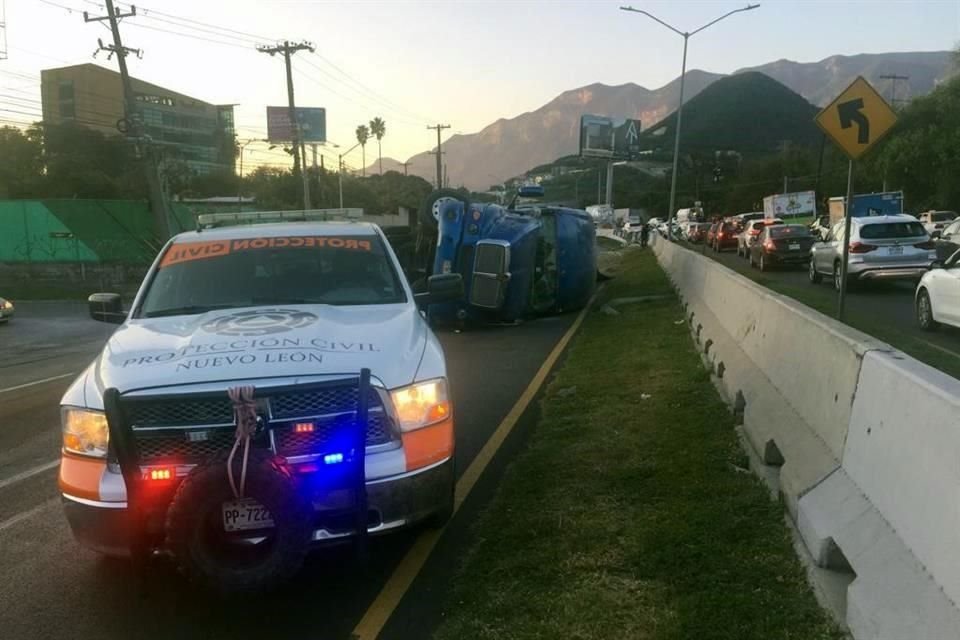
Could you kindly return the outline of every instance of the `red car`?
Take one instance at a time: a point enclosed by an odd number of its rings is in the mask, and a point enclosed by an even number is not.
[[[730,249],[736,249],[738,244],[738,232],[736,224],[732,222],[725,221],[711,226],[711,234],[707,242],[715,252],[719,252]]]

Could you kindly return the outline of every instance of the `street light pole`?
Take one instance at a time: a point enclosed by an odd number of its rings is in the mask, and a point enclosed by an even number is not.
[[[338,154],[338,178],[339,200],[339,208],[344,209],[343,196],[343,184],[342,180],[343,170],[343,157],[345,156],[358,147],[360,144],[359,142],[342,154]]]
[[[240,157],[239,174],[237,192],[237,203],[239,208],[242,208],[242,190],[243,168],[243,159],[245,147],[256,141],[258,141],[255,139],[248,140],[240,146]]]
[[[678,169],[680,138],[682,119],[684,97],[685,79],[685,73],[687,54],[689,35],[684,32],[683,37],[684,46],[683,47],[682,68],[680,81],[679,102],[677,114],[673,158],[671,180],[671,186],[669,202],[667,227],[668,239],[673,239],[673,227],[672,220],[676,210],[676,196],[678,176]]]
[[[688,43],[689,38],[728,17],[736,13],[752,10],[758,8],[760,4],[748,5],[742,8],[733,10],[721,16],[691,32],[681,31],[646,11],[628,6],[621,6],[620,9],[625,11],[643,14],[683,37],[684,42],[681,74],[680,81],[680,95],[677,110],[677,118],[675,134],[673,162],[669,208],[667,215],[667,222],[668,238],[673,239],[673,230],[671,222],[675,215],[676,196],[678,172],[679,150],[682,119],[686,64]]]

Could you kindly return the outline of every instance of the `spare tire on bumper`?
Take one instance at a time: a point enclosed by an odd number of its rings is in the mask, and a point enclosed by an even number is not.
[[[274,526],[248,534],[226,532],[223,520],[223,504],[236,500],[228,480],[226,456],[219,457],[194,469],[178,488],[169,508],[166,523],[167,545],[181,571],[191,579],[213,590],[226,594],[252,593],[269,590],[288,580],[300,569],[310,545],[313,529],[313,511],[310,502],[304,498],[291,471],[283,462],[266,451],[251,449],[248,463],[244,496],[267,508]],[[241,455],[239,451],[234,461],[235,478],[239,479]]]

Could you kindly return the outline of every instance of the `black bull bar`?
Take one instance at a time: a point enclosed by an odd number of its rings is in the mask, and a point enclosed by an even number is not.
[[[126,489],[130,534],[130,557],[138,564],[146,560],[151,552],[147,530],[147,519],[148,511],[145,499],[144,476],[140,464],[141,460],[133,428],[128,416],[127,406],[132,400],[123,398],[116,388],[111,387],[104,391],[104,405],[109,435],[109,445],[119,467]],[[366,436],[369,419],[369,396],[371,388],[371,371],[364,367],[356,378],[346,379],[338,378],[335,384],[340,385],[356,383],[358,390],[351,442],[353,455],[344,459],[350,466],[349,470],[352,520],[354,527],[353,539],[356,552],[361,559],[366,557],[368,530],[368,506],[365,476],[365,460]],[[331,382],[295,384],[295,389],[300,392],[308,392],[331,387]],[[279,389],[275,388],[255,389],[254,398],[276,393]],[[197,394],[191,397],[226,395],[225,391]]]

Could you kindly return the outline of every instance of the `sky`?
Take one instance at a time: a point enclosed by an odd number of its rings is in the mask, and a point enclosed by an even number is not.
[[[631,82],[654,89],[679,76],[683,38],[642,15],[618,10],[622,3],[599,0],[354,1],[286,0],[147,0],[136,2],[138,15],[121,21],[124,46],[143,49],[143,58],[128,61],[133,76],[209,102],[235,105],[239,139],[252,141],[244,153],[247,164],[289,164],[289,156],[257,140],[266,136],[265,106],[287,104],[283,59],[257,52],[256,44],[270,45],[281,39],[312,42],[316,51],[296,53],[293,66],[297,105],[326,107],[329,145],[322,151],[329,166],[336,166],[336,155],[354,144],[356,126],[380,115],[387,123],[382,155],[402,160],[435,146],[436,135],[427,124],[450,124],[444,135],[475,132],[498,119],[534,110],[564,91],[597,82],[613,85]],[[960,43],[960,0],[761,0],[759,9],[734,15],[689,39],[688,66],[722,74],[780,59],[811,62],[836,54],[946,50]],[[39,69],[93,61],[116,70],[116,61],[92,55],[98,39],[110,36],[103,23],[84,23],[82,12],[102,13],[104,0],[5,0],[7,60],[0,60],[0,120],[39,121]],[[746,6],[741,0],[631,1],[682,31],[694,30],[730,10]],[[353,167],[362,166],[359,148],[344,159]],[[376,145],[367,144],[367,165],[376,156]]]

